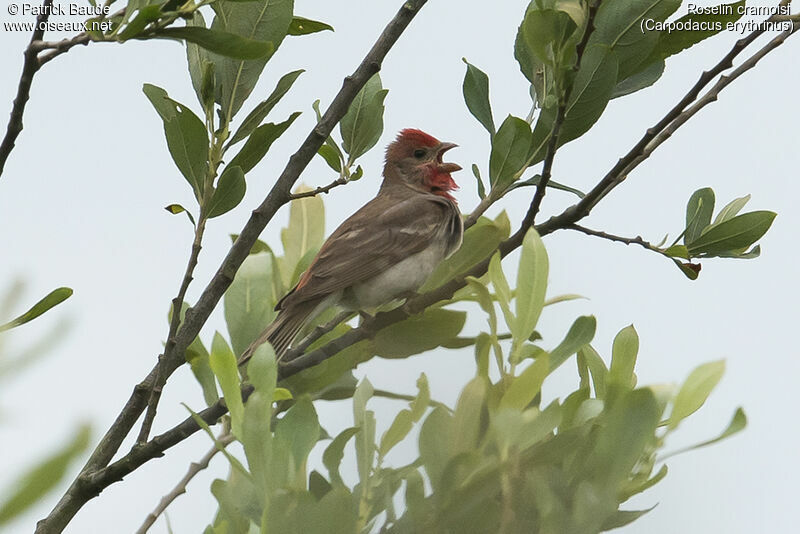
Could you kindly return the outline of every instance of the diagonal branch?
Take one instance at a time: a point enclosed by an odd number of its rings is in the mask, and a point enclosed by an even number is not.
[[[644,240],[641,236],[637,236],[634,238],[630,238],[619,236],[605,232],[591,229],[577,224],[571,224],[563,228],[581,232],[583,234],[629,245],[635,244],[652,251],[664,254],[663,250],[662,250],[649,242]]]
[[[29,44],[24,53],[23,69],[21,74],[15,99],[14,99],[5,136],[0,144],[0,177],[3,172],[4,166],[15,145],[16,140],[23,128],[23,118],[25,107],[30,95],[30,91],[34,76],[41,66],[37,58],[38,50],[33,44],[43,39],[44,29],[50,16],[53,0],[43,0],[41,15],[37,16],[36,25]]]
[[[167,377],[183,364],[186,349],[195,338],[226,290],[260,234],[281,206],[289,202],[291,188],[338,122],[344,115],[358,92],[370,77],[380,70],[383,60],[427,0],[407,0],[383,31],[352,75],[346,77],[342,86],[321,119],[289,161],[267,196],[254,211],[217,271],[199,298],[195,306],[186,311],[184,320],[175,337],[174,345],[165,349],[162,364],[156,365],[136,387],[128,401],[75,480],[48,516],[37,524],[36,534],[61,532],[82,506],[115,480],[112,472],[105,469],[146,407],[149,394],[158,373],[164,373],[163,377]],[[136,445],[128,455],[114,465],[124,462],[126,467],[120,470],[123,476],[139,466],[130,457],[143,458],[142,463],[155,456],[147,457],[147,450],[156,456],[182,439],[171,441],[163,434],[142,445]],[[196,422],[179,425],[189,435],[196,430]]]
[[[302,191],[304,192],[290,194],[290,199],[293,200],[316,196],[323,193],[326,194],[331,190],[336,187],[347,184],[350,180],[344,177],[340,177],[335,180],[329,184],[325,186],[321,186],[309,191]]]

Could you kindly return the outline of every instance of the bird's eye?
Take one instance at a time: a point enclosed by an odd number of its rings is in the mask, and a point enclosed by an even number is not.
[[[414,151],[413,156],[417,159],[421,159],[425,156],[426,152],[424,149],[418,149]]]

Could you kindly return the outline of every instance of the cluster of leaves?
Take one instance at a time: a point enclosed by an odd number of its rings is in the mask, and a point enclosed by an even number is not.
[[[700,269],[700,264],[679,262],[679,259],[691,260],[716,257],[746,259],[759,257],[761,250],[760,245],[753,246],[768,230],[776,216],[775,212],[762,210],[739,214],[749,200],[750,195],[735,199],[723,207],[712,221],[715,202],[715,194],[712,188],[703,188],[698,190],[691,196],[686,208],[686,227],[671,246],[659,251],[672,259],[690,279],[697,279]],[[682,239],[684,244],[677,244]]]
[[[227,480],[215,480],[210,487],[220,507],[206,533],[269,532],[462,532],[466,531],[531,532],[599,532],[627,524],[648,510],[619,510],[625,500],[652,487],[668,473],[660,452],[668,435],[703,404],[724,373],[724,361],[700,365],[681,386],[638,387],[634,370],[640,343],[633,326],[623,329],[614,340],[609,366],[591,345],[596,326],[594,316],[579,317],[556,347],[545,350],[535,329],[545,305],[548,258],[539,236],[532,229],[524,239],[515,290],[511,288],[496,254],[485,278],[469,280],[468,292],[487,313],[489,329],[471,339],[475,347],[476,375],[463,389],[454,410],[432,400],[424,373],[418,380],[418,392],[378,439],[375,414],[367,406],[374,395],[405,398],[375,390],[366,378],[345,396],[352,397],[354,424],[331,439],[319,423],[314,406],[321,396],[290,381],[277,388],[275,354],[267,344],[257,350],[247,372],[256,391],[242,404],[235,355],[218,333],[212,345],[208,377],[219,385],[230,411],[230,429],[244,447],[244,461],[224,450],[231,467]],[[542,386],[549,375],[574,356],[580,378],[577,390],[543,403]],[[395,447],[410,440],[415,426],[419,426],[418,457],[407,465],[391,468],[386,458]],[[354,448],[358,482],[349,484],[339,470],[347,447]],[[696,446],[708,445],[742,430],[747,420],[739,408],[727,428],[718,436]],[[309,456],[315,448],[323,448],[322,461],[327,475],[310,468]],[[252,255],[251,261],[267,265],[269,252]],[[379,339],[360,350],[375,354]],[[498,333],[504,323],[510,333]]]
[[[19,516],[57,486],[66,474],[69,466],[85,451],[89,444],[90,430],[89,425],[81,424],[73,433],[70,439],[42,460],[30,467],[18,477],[14,484],[7,487],[0,502],[0,526],[10,522]],[[53,290],[23,313],[10,321],[0,324],[0,381],[7,380],[24,370],[45,353],[51,341],[58,338],[59,330],[55,330],[34,346],[15,357],[10,357],[3,349],[4,338],[8,331],[23,325],[35,319],[70,297],[74,291],[66,286]],[[0,303],[0,312],[13,307],[19,293],[18,286],[10,291]]]
[[[463,93],[469,110],[491,135],[488,193],[477,165],[472,166],[478,184],[479,196],[496,200],[514,188],[538,184],[538,176],[519,182],[527,168],[543,160],[560,105],[565,111],[558,137],[559,146],[579,137],[588,131],[600,117],[611,99],[630,94],[654,84],[663,74],[666,59],[717,33],[713,31],[660,32],[640,30],[643,19],[664,22],[681,6],[681,0],[604,0],[596,7],[597,1],[575,0],[531,0],[516,36],[514,52],[522,73],[529,83],[532,109],[525,119],[509,114],[496,130],[489,97],[489,77],[477,67],[468,63],[463,84]],[[724,23],[737,20],[741,15],[734,8],[731,15],[719,15],[714,19]],[[550,186],[583,195],[578,189],[550,181]],[[580,52],[578,46],[587,31],[592,31]],[[596,8],[591,28],[588,22]],[[730,6],[743,5],[743,1]]]

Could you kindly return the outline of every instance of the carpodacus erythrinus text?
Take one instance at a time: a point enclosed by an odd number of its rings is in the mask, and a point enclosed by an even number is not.
[[[449,173],[462,169],[458,164],[442,162],[443,154],[457,145],[440,141],[418,129],[404,129],[387,148],[383,181],[377,196],[342,223],[328,239],[294,288],[278,302],[276,318],[242,355],[238,364],[245,364],[258,346],[268,341],[272,344],[277,356],[281,358],[302,328],[324,310],[336,305],[351,311],[365,310],[379,306],[418,289],[441,261],[455,252],[462,243],[463,223],[455,199],[448,193],[458,187]]]

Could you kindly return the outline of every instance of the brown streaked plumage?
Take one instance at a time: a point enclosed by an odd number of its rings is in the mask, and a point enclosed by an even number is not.
[[[302,327],[327,308],[337,305],[352,311],[366,310],[381,305],[419,288],[439,263],[458,249],[462,241],[463,225],[455,200],[448,192],[458,188],[449,173],[461,170],[457,164],[442,162],[443,153],[457,145],[441,142],[419,130],[405,129],[387,149],[383,182],[377,196],[341,224],[328,239],[294,288],[277,303],[278,316],[240,357],[239,364],[247,362],[256,348],[267,341],[272,344],[279,358],[283,356]]]

